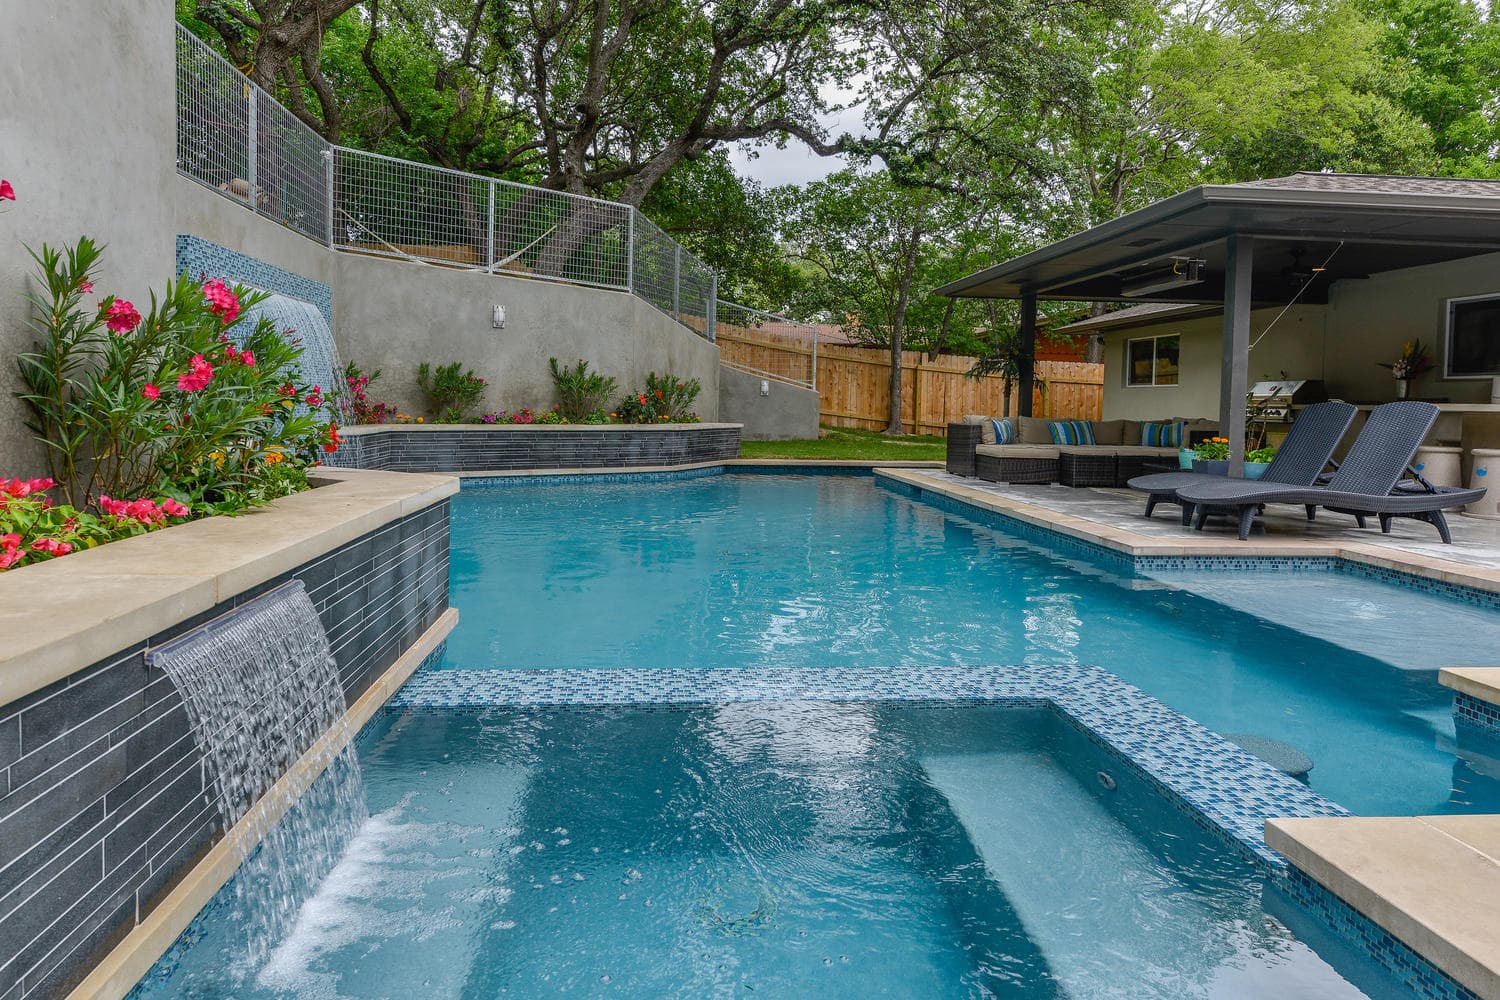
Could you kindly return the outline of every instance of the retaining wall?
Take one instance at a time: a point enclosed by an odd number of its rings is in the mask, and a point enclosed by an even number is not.
[[[654,426],[618,425],[542,425],[492,427],[480,425],[424,425],[368,426],[349,429],[335,459],[341,466],[392,471],[468,473],[530,469],[555,469],[677,466],[739,458],[741,425],[737,424],[682,424]]]

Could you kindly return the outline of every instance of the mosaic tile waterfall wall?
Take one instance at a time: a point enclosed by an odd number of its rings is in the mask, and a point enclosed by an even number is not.
[[[178,235],[176,242],[176,272],[194,277],[220,278],[253,287],[271,293],[270,297],[247,314],[251,319],[270,318],[283,330],[293,330],[303,343],[302,370],[304,381],[327,391],[341,385],[343,368],[332,335],[332,291],[329,286],[196,236]]]

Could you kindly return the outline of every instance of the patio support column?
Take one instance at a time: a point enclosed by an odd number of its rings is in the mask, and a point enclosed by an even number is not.
[[[1037,306],[1037,297],[1035,289],[1029,287],[1022,290],[1020,302],[1020,354],[1019,363],[1020,373],[1018,390],[1019,394],[1017,412],[1020,416],[1032,416],[1032,408],[1034,377],[1034,354],[1036,338]]]
[[[1246,401],[1248,390],[1248,359],[1254,246],[1252,238],[1231,233],[1226,242],[1226,256],[1221,369],[1220,433],[1230,441],[1229,476],[1243,476],[1244,449],[1246,426]]]

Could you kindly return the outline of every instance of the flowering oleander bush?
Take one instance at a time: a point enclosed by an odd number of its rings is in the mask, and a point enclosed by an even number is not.
[[[428,398],[434,416],[448,423],[462,422],[465,416],[484,393],[487,381],[476,375],[472,369],[465,370],[460,362],[434,367],[424,361],[418,366],[417,383]]]
[[[306,469],[338,445],[337,431],[329,420],[321,387],[305,388],[299,378],[300,345],[266,318],[250,326],[241,316],[262,294],[215,280],[195,281],[185,276],[168,283],[160,297],[153,293],[147,310],[114,295],[93,296],[102,249],[86,237],[73,248],[33,251],[40,291],[32,295],[34,347],[18,359],[30,429],[44,444],[57,499],[79,512],[96,503],[104,516],[140,520],[127,510],[105,508],[105,498],[164,498],[196,515],[233,512],[306,487]],[[152,500],[160,510],[167,510],[164,500]]]
[[[380,368],[367,375],[353,362],[346,366],[344,376],[347,389],[345,396],[348,409],[357,424],[383,424],[396,421],[401,416],[393,405],[371,400],[368,395],[369,387],[382,376]]]
[[[549,358],[549,369],[560,399],[558,409],[566,422],[586,422],[597,414],[602,414],[616,390],[616,379],[589,370],[588,362],[580,358],[574,366],[560,366],[557,359]]]
[[[70,506],[54,504],[45,492],[57,485],[50,478],[0,480],[0,571],[49,560],[120,538],[140,534],[185,520],[192,514],[185,505],[170,497],[140,498],[128,501],[101,497],[99,516]]]
[[[648,376],[645,390],[627,395],[616,407],[611,416],[625,423],[674,423],[697,422],[698,416],[690,410],[701,390],[701,383],[696,379],[680,379],[668,373],[659,377],[652,371]]]

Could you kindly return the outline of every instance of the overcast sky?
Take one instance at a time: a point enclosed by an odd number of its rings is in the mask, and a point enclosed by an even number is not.
[[[803,184],[820,179],[843,168],[847,163],[843,157],[821,157],[808,150],[799,140],[789,140],[784,150],[769,144],[757,146],[750,143],[738,143],[731,147],[730,156],[735,169],[740,175],[758,181],[768,187],[790,184]],[[859,107],[852,107],[821,118],[831,139],[843,133],[859,134],[863,129],[863,113]],[[858,78],[847,89],[829,88],[824,91],[824,99],[835,105],[854,99],[863,80]]]

